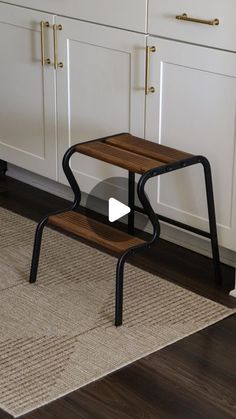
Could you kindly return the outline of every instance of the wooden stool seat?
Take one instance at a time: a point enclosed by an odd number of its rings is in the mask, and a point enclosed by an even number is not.
[[[163,166],[167,164],[172,163],[191,157],[191,154],[184,152],[133,136],[129,134],[120,134],[120,135],[109,137],[102,139],[76,145],[76,151],[83,154],[123,168],[136,173],[143,174],[148,171],[157,167]]]
[[[144,244],[145,241],[117,229],[111,226],[90,218],[80,213],[73,211],[67,211],[67,212],[54,215],[48,217],[48,223],[82,238],[92,243],[100,245],[105,249],[113,251],[118,255],[121,254],[128,249],[134,246]]]

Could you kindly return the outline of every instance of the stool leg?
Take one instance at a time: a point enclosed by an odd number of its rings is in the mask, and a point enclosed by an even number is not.
[[[44,218],[38,225],[36,229],[35,235],[33,252],[31,266],[30,277],[29,281],[30,283],[34,283],[36,282],[38,267],[41,245],[43,230],[45,226],[47,223],[47,218]]]
[[[8,169],[7,162],[3,160],[0,159],[0,175],[5,175]]]
[[[131,209],[130,213],[128,215],[128,233],[132,235],[134,235],[134,224],[135,212],[134,208],[135,202],[135,173],[129,171],[128,188],[128,205]]]
[[[219,251],[216,221],[215,210],[214,199],[212,179],[211,168],[209,163],[206,158],[202,157],[201,162],[203,164],[205,179],[206,190],[208,209],[209,223],[211,239],[212,254],[213,258],[214,270],[215,278],[215,282],[220,285],[222,281]]]
[[[124,266],[127,255],[128,254],[123,254],[118,260],[117,264],[116,273],[116,286],[115,307],[115,326],[120,326],[122,325],[123,317],[123,290],[124,270]]]

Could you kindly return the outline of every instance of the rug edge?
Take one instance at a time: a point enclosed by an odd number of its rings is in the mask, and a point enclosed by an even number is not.
[[[220,316],[220,318],[211,322],[205,326],[198,328],[194,331],[185,335],[179,339],[177,338],[170,342],[166,345],[161,346],[155,350],[149,351],[142,356],[134,359],[131,362],[125,363],[118,368],[112,370],[106,374],[97,377],[93,380],[86,383],[79,387],[74,388],[69,391],[64,393],[56,398],[52,398],[50,401],[40,404],[36,407],[32,409],[27,409],[22,411],[22,413],[18,414],[13,411],[7,410],[4,406],[0,404],[0,409],[13,416],[13,418],[18,419],[27,414],[31,413],[52,403],[72,393],[106,377],[132,364],[157,352],[174,344],[207,328],[212,326],[217,323],[223,320],[236,314],[236,309],[230,308],[224,307],[232,313],[226,313]]]

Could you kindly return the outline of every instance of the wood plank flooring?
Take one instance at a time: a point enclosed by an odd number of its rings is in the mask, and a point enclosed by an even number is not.
[[[22,417],[22,419],[157,419],[232,419],[236,417],[236,394],[235,390],[236,378],[236,316],[232,316],[224,320],[132,364],[104,378]],[[212,278],[213,274],[211,260],[207,258],[167,242],[161,240],[154,249],[133,262],[137,265],[207,297],[232,307],[236,305],[236,300],[228,296],[228,291],[233,288],[234,280],[234,269],[223,265],[223,285],[221,289],[215,287]],[[1,177],[0,182],[0,205],[13,211],[37,221],[44,215],[51,211],[65,207],[69,202],[7,177]],[[5,412],[0,410],[0,419],[7,419],[12,417]]]

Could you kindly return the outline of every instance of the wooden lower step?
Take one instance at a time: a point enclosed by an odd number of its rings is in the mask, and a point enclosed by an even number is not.
[[[83,238],[93,243],[98,244],[107,249],[119,254],[132,247],[138,245],[146,243],[143,240],[116,229],[113,227],[92,219],[84,215],[74,211],[67,211],[67,212],[55,215],[49,216],[48,223],[60,228],[66,231],[74,234],[79,237]]]

